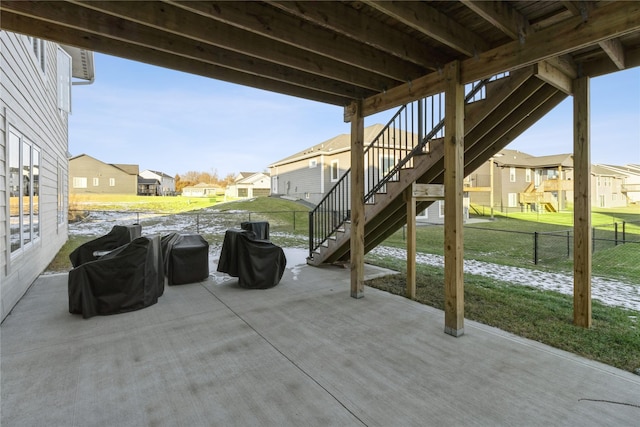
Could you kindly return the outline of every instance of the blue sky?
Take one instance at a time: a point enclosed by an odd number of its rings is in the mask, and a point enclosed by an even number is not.
[[[342,108],[227,83],[100,54],[95,54],[96,81],[90,86],[74,86],[69,142],[71,155],[87,154],[107,163],[139,164],[141,171],[145,169],[159,170],[172,176],[190,171],[217,173],[221,178],[230,173],[267,170],[268,165],[303,149],[349,131],[349,123],[344,123]],[[640,68],[591,79],[592,150],[591,155],[592,163],[619,164],[640,163]],[[572,152],[572,98],[568,98],[507,147],[538,156]],[[395,110],[364,119],[365,126],[386,122]]]

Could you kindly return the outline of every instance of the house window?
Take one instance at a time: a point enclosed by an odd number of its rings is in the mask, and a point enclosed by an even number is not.
[[[309,162],[309,168],[315,168],[317,165],[317,159],[310,159]]]
[[[517,207],[518,205],[518,194],[516,193],[508,193],[508,207]]]
[[[65,192],[64,183],[66,182],[63,168],[61,163],[58,160],[57,175],[57,225],[64,224],[65,220],[65,208],[64,210],[65,205],[64,200]]]
[[[421,218],[428,219],[428,209],[425,209],[417,214],[416,217]]]
[[[512,166],[509,170],[510,183],[511,182],[516,182],[516,169],[513,167]]]
[[[114,187],[115,185],[115,178],[110,178],[109,181],[109,186]]]
[[[85,177],[73,177],[73,188],[87,188],[87,178]]]
[[[308,192],[305,193],[305,198],[308,199],[310,198],[310,193]]]
[[[37,62],[38,66],[43,73],[45,72],[46,60],[45,54],[46,50],[45,41],[41,39],[35,38],[30,38],[34,54]]]
[[[57,54],[57,103],[60,110],[70,113],[71,111],[71,58],[65,51],[58,47]]]
[[[338,181],[339,177],[339,160],[336,159],[331,161],[331,169],[330,174],[331,182],[335,182]]]
[[[11,129],[9,133],[9,190],[10,242],[11,252],[14,253],[39,237],[39,186],[40,150],[18,132]]]
[[[443,200],[439,200],[438,202],[439,214],[439,218],[443,218],[445,215],[445,204]]]
[[[99,186],[99,178],[95,177],[94,177],[92,181],[93,181],[93,185],[94,187]]]
[[[532,174],[531,176],[532,170],[529,168],[527,168],[525,172],[525,182],[530,183]]]

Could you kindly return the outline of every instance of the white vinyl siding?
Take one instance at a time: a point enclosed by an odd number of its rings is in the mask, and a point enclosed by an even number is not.
[[[509,176],[510,182],[516,182],[516,169],[513,167],[512,166],[509,170]]]
[[[30,285],[44,270],[67,239],[67,200],[64,194],[69,183],[65,182],[67,170],[68,134],[68,115],[58,108],[57,81],[57,44],[6,31],[0,31],[0,138],[0,151],[5,173],[9,174],[10,152],[9,131],[13,129],[19,138],[21,150],[25,153],[24,159],[20,159],[19,176],[27,173],[31,176],[28,187],[23,181],[22,194],[27,189],[27,196],[20,196],[23,202],[22,208],[13,214],[17,220],[15,237],[19,237],[21,248],[11,252],[11,245],[17,248],[18,242],[10,243],[10,176],[2,174],[1,218],[8,224],[0,246],[0,298],[3,302],[0,311],[3,320],[15,304],[24,294]],[[20,226],[25,233],[19,236],[17,232]],[[24,141],[28,146],[26,155]],[[20,224],[19,213],[23,219]],[[61,176],[64,182],[59,182]]]

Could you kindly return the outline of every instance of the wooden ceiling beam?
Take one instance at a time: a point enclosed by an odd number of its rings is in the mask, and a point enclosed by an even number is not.
[[[640,30],[640,3],[623,1],[608,4],[591,12],[588,20],[584,23],[581,17],[574,17],[529,35],[524,44],[514,41],[481,54],[476,58],[464,60],[462,69],[464,83],[478,80],[506,70],[518,69],[552,57],[559,56],[596,44],[604,40],[635,32]]]
[[[420,2],[397,2],[364,0],[363,2],[369,6],[438,41],[467,56],[472,57],[489,49],[489,45],[477,35],[431,6]]]
[[[398,84],[398,81],[387,78],[368,71],[353,74],[353,69],[346,64],[266,38],[176,7],[172,5],[155,1],[146,1],[136,2],[134,7],[128,2],[91,0],[93,1],[73,1],[81,6],[138,23],[180,37],[184,37],[234,52],[292,68],[309,73],[379,92]]]
[[[284,13],[270,6],[257,2],[233,2],[171,1],[169,2],[190,11],[241,28],[272,40],[276,40],[344,63],[360,69],[374,72],[392,79],[405,82],[424,74],[428,69],[389,55],[377,49],[347,37],[338,35],[331,31],[298,19],[288,13]]]
[[[625,56],[624,47],[619,39],[608,39],[610,40],[605,40],[598,43],[599,45],[619,70],[625,69]],[[573,15],[582,17],[582,19],[586,21],[592,11],[596,8],[596,4],[594,2],[582,1],[563,1],[562,3]]]
[[[241,72],[224,67],[187,58],[176,61],[175,55],[152,48],[128,43],[124,41],[106,38],[89,32],[71,28],[36,18],[17,14],[5,8],[4,0],[0,13],[0,22],[4,30],[25,34],[44,39],[52,39],[59,43],[78,47],[141,62],[237,84],[339,106],[344,106],[351,102],[350,97],[340,96],[293,84],[288,81],[272,79],[259,75]]]
[[[13,10],[28,16],[37,16],[50,22],[57,23],[75,30],[86,31],[99,37],[104,37],[109,40],[117,40],[127,44],[150,48],[177,56],[218,66],[249,74],[262,76],[343,97],[358,98],[367,93],[371,94],[378,91],[361,89],[355,86],[292,69],[284,66],[198,42],[176,35],[169,35],[165,32],[95,10],[80,7],[73,11],[73,5],[66,3],[61,8],[59,2],[18,2],[13,3]],[[146,63],[144,57],[136,58]]]
[[[588,21],[583,22],[581,17],[574,17],[536,32],[531,33],[523,45],[517,40],[482,53],[476,58],[471,58],[462,62],[462,81],[468,83],[490,77],[501,72],[516,70],[550,58],[559,57],[576,50],[596,44],[601,41],[635,32],[640,30],[640,2],[614,2],[601,7],[592,12]],[[444,87],[442,77],[439,73],[435,72],[409,83],[393,88],[384,93],[375,95],[363,101],[363,112],[365,117],[442,91]],[[345,108],[345,119],[351,115]]]
[[[492,25],[499,29],[513,40],[519,40],[523,42],[527,34],[531,32],[528,20],[522,15],[510,6],[509,3],[502,1],[488,1],[466,0],[461,0],[462,3]]]
[[[611,39],[600,42],[599,45],[615,65],[619,70],[625,69],[625,50],[622,44],[619,39]]]
[[[381,22],[367,16],[360,11],[338,2],[315,2],[311,6],[308,2],[300,1],[268,1],[269,4],[293,15],[322,27],[328,28],[351,38],[362,41],[371,46],[431,70],[441,69],[448,61],[442,53],[420,42],[414,38],[392,27],[387,26]]]

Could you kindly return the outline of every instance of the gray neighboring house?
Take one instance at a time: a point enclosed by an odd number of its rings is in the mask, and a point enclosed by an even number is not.
[[[0,31],[0,217],[2,224],[0,228],[0,315],[3,320],[33,282],[44,270],[67,240],[68,186],[68,116],[71,111],[71,88],[74,83],[88,84],[94,80],[94,69],[92,52],[6,31]]]
[[[269,167],[271,178],[271,194],[293,200],[302,200],[317,205],[351,166],[350,161],[351,134],[341,134],[323,142],[309,147],[297,153],[273,163]],[[444,223],[444,201],[436,201],[425,210],[419,213],[416,218],[420,221],[431,223]],[[367,173],[372,170],[376,174],[379,168],[382,172],[395,163],[395,159],[379,155],[377,159],[367,157],[365,161]],[[377,137],[384,128],[383,124],[375,124],[364,128],[364,144],[366,148]],[[411,139],[415,136],[403,131],[392,129],[391,134],[395,135],[393,140]],[[468,198],[464,198],[464,219],[468,218]],[[405,152],[403,148],[396,148],[396,153]],[[365,179],[365,192],[367,192],[367,183]],[[387,143],[386,147],[392,146]]]
[[[147,169],[139,173],[143,179],[156,180],[159,182],[158,195],[165,196],[170,196],[175,195],[176,191],[175,184],[175,178],[168,175],[162,172]]]
[[[138,180],[139,166],[132,164],[111,164],[103,162],[91,156],[84,154],[73,157],[69,159],[69,191],[70,195],[83,194],[121,194],[138,195]]]

